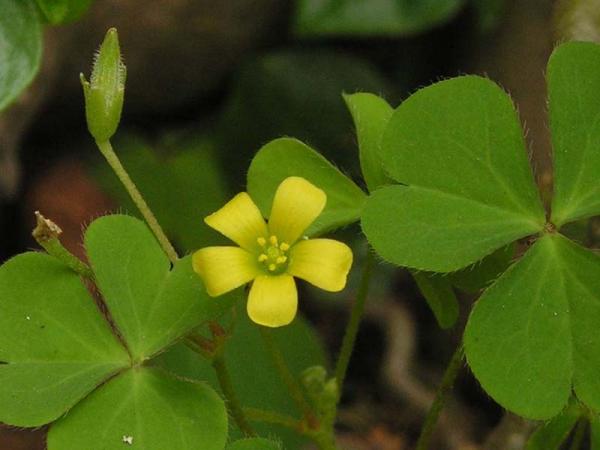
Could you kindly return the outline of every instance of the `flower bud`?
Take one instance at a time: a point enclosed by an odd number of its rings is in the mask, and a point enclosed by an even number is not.
[[[126,73],[126,68],[122,61],[116,28],[110,28],[107,33],[98,53],[95,58],[90,81],[88,82],[82,73],[80,76],[85,98],[86,117],[89,131],[97,142],[107,142],[114,134],[119,124],[123,104]]]

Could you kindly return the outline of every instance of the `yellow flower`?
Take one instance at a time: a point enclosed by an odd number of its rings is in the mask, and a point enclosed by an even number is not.
[[[203,280],[209,295],[216,297],[252,281],[247,306],[248,315],[255,322],[264,326],[277,327],[289,324],[297,313],[297,292],[294,277],[301,278],[322,289],[335,292],[344,288],[353,257],[350,248],[341,242],[329,239],[305,239],[303,234],[310,225],[322,212],[326,203],[326,193],[303,178],[290,176],[280,184],[276,191],[268,224],[264,220],[257,206],[245,191],[237,195],[218,211],[205,218],[207,224],[236,243],[239,247],[229,246],[209,247],[198,250],[193,256],[193,267]]]

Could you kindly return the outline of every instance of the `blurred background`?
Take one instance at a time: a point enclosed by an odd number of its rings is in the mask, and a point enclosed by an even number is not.
[[[114,147],[180,252],[186,254],[219,238],[201,222],[204,216],[220,207],[230,196],[245,189],[245,172],[255,152],[272,138],[296,136],[325,155],[360,185],[356,138],[351,119],[340,94],[360,91],[378,93],[395,106],[418,88],[447,77],[473,72],[491,77],[512,95],[524,124],[538,183],[546,190],[550,185],[549,138],[547,129],[544,70],[555,43],[567,39],[596,40],[600,37],[600,0],[254,0],[87,0],[77,16],[65,21],[48,16],[40,29],[41,60],[31,85],[0,112],[0,261],[36,246],[30,235],[36,209],[63,228],[63,244],[83,258],[82,229],[97,216],[113,211],[137,212],[97,151],[86,129],[79,72],[89,74],[92,56],[109,27],[117,27],[128,72],[123,118]],[[459,294],[461,317],[451,330],[440,330],[409,272],[379,264],[349,375],[339,422],[340,446],[345,449],[410,450],[444,368],[458,342],[468,312],[476,294]],[[433,448],[441,450],[520,449],[535,425],[505,413],[484,394],[465,367],[439,425]],[[342,239],[352,243],[357,258],[350,285],[342,295],[331,298],[303,286],[301,307],[329,355],[334,357],[343,336],[344,321],[355,292],[361,260],[367,250],[357,226],[339,232]],[[0,426],[0,450],[44,449],[44,430],[24,431]],[[11,8],[15,0],[0,0],[0,15]],[[288,448],[301,448],[292,438]]]

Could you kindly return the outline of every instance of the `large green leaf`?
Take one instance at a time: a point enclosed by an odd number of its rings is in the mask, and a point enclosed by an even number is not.
[[[48,22],[54,25],[71,22],[81,17],[87,10],[94,0],[36,0],[39,7]]]
[[[243,307],[239,309],[233,335],[227,342],[225,357],[234,388],[243,406],[277,411],[299,418],[301,414],[291,400],[286,386],[280,378],[273,364],[271,356],[266,350],[257,326],[249,320]],[[323,350],[313,329],[302,318],[297,317],[291,325],[273,330],[274,337],[292,372],[298,377],[308,367],[319,365],[326,365]],[[206,360],[180,343],[157,358],[157,363],[181,376],[209,382],[215,389],[219,389],[219,383],[211,366]],[[306,439],[287,429],[273,425],[257,422],[252,424],[259,434],[265,436],[275,436],[282,441],[286,450],[296,450],[301,448]],[[238,430],[233,430],[233,436],[242,437]]]
[[[600,410],[600,382],[597,375],[600,370],[600,339],[597,332],[600,325],[600,258],[559,235],[546,235],[538,240],[520,261],[515,264],[492,285],[475,305],[465,331],[465,347],[467,359],[476,377],[488,393],[504,407],[527,418],[548,419],[559,413],[566,404],[573,389],[579,400],[594,410]]]
[[[50,256],[39,253],[26,253],[15,257],[0,267],[0,422],[20,426],[39,426],[55,420],[112,374],[130,364],[127,352],[112,333],[80,278],[68,268]]]
[[[281,445],[275,442],[268,440],[260,438],[255,438],[251,439],[247,439],[239,440],[235,442],[228,446],[226,450],[280,450],[282,449]]]
[[[383,99],[373,94],[365,93],[357,93],[350,95],[345,95],[344,98],[354,120],[358,139],[360,162],[363,176],[370,191],[391,182],[385,174],[380,154],[382,135],[393,112],[393,108]]]
[[[143,361],[170,344],[196,326],[219,315],[232,304],[233,296],[229,295],[215,299],[208,296],[199,278],[193,271],[190,256],[179,260],[171,271],[169,261],[147,226],[133,217],[121,215],[110,215],[99,218],[88,227],[85,236],[85,245],[98,286],[116,324],[123,336],[134,358]]]
[[[123,373],[97,390],[77,406],[64,418],[52,426],[48,434],[48,450],[121,450],[129,447],[144,450],[223,450],[227,439],[227,416],[224,404],[217,394],[205,384],[177,378],[158,369],[138,367]]]
[[[552,134],[554,165],[554,193],[552,207],[552,222],[559,227],[566,222],[600,213],[600,136],[600,46],[592,43],[574,42],[564,44],[556,49],[550,59],[547,73],[549,97],[550,123]]]
[[[260,149],[252,161],[247,175],[247,186],[249,194],[259,207],[265,217],[269,217],[272,203],[276,189],[283,180],[290,176],[301,176],[323,190],[327,195],[327,202],[323,212],[307,231],[307,235],[319,234],[337,227],[343,226],[358,220],[366,199],[366,194],[347,177],[313,149],[299,141],[291,138],[281,138],[270,142]]]
[[[39,69],[42,51],[42,30],[39,21],[36,7],[33,0],[3,0],[1,5],[0,22],[0,110],[2,110],[18,96],[24,88],[28,86]]]
[[[118,150],[120,158],[156,216],[160,224],[177,245],[188,251],[214,244],[219,241],[220,235],[203,223],[203,218],[221,207],[229,198],[224,178],[216,160],[212,145],[206,138],[195,135],[188,138],[163,139],[156,147],[178,150],[164,154],[159,154],[145,141],[137,135],[130,135],[119,139],[115,146]],[[139,214],[129,195],[104,160],[93,169],[100,184],[129,214]]]
[[[453,271],[479,260],[499,248],[517,239],[543,230],[545,216],[530,169],[518,117],[509,97],[494,82],[475,76],[466,76],[440,82],[417,92],[398,107],[390,120],[382,142],[382,159],[388,174],[402,185],[384,187],[374,192],[368,200],[362,218],[363,229],[373,247],[385,259],[398,265],[437,272]]]
[[[550,421],[540,426],[529,438],[526,445],[525,450],[559,450],[561,445],[567,438],[573,428],[582,415],[582,412],[576,402],[573,402],[558,415]]]
[[[445,22],[454,16],[463,4],[464,0],[372,0],[368,2],[361,0],[298,0],[295,26],[298,33],[304,35],[402,35],[418,33]]]

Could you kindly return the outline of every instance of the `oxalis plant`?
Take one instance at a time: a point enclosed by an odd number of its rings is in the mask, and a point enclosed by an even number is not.
[[[344,96],[356,125],[362,170],[368,194],[310,147],[292,138],[276,139],[260,149],[249,167],[246,191],[203,220],[233,242],[212,246],[180,258],[109,144],[119,125],[126,76],[115,29],[109,31],[97,56],[89,83],[82,75],[88,127],[99,148],[136,203],[147,223],[125,215],[108,215],[91,222],[83,236],[89,264],[76,258],[59,243],[60,228],[40,214],[34,236],[46,252],[24,252],[0,266],[0,422],[30,428],[49,424],[48,450],[100,450],[130,448],[153,450],[240,450],[296,448],[298,435],[313,441],[320,449],[335,450],[334,426],[343,383],[363,310],[376,257],[411,270],[441,327],[453,327],[459,310],[451,288],[481,291],[469,317],[463,340],[450,361],[416,446],[426,449],[446,395],[465,359],[484,390],[503,407],[525,418],[542,421],[527,445],[530,450],[558,448],[574,427],[573,449],[582,443],[589,422],[592,447],[600,450],[600,257],[560,232],[564,225],[600,214],[600,47],[590,43],[569,42],[555,49],[548,66],[549,115],[554,153],[554,186],[550,211],[545,210],[533,179],[519,118],[508,95],[490,80],[475,76],[452,78],[419,90],[395,109],[376,95],[362,93]],[[361,279],[336,365],[328,372],[321,356],[292,362],[285,356],[285,345],[301,341],[306,353],[319,354],[318,347],[297,313],[296,277],[333,293],[343,289],[354,258],[347,244],[319,236],[358,220],[372,249],[363,262]],[[270,380],[253,400],[239,394],[237,379],[250,386],[266,373]],[[286,389],[283,401],[273,393],[278,382]],[[248,357],[232,359],[231,348]],[[262,354],[250,349],[258,340]]]

